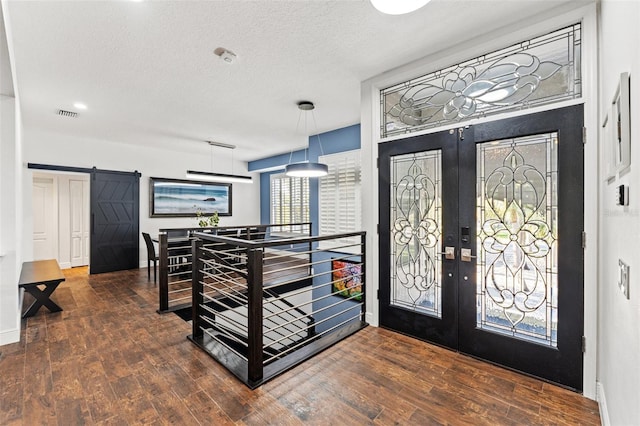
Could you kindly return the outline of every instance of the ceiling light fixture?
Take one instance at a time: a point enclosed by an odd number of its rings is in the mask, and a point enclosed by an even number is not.
[[[292,177],[321,177],[328,174],[328,166],[325,164],[314,162],[309,162],[306,157],[308,152],[308,147],[305,151],[305,162],[291,163],[293,151],[291,151],[289,163],[285,169],[285,175]],[[300,111],[299,115],[298,124],[299,124],[302,112],[310,111],[313,119],[321,155],[324,155],[315,119],[315,115],[312,113],[315,108],[313,103],[309,101],[302,101],[297,104]],[[307,116],[305,113],[305,135],[307,135]]]
[[[213,169],[213,147],[219,147],[232,150],[232,156],[231,160],[232,166],[232,173],[230,174],[207,172],[191,170],[187,170],[186,175],[187,178],[204,180],[216,182],[239,183],[253,183],[253,178],[250,176],[237,175],[233,174],[233,166],[234,162],[233,155],[233,151],[237,146],[213,141],[205,141],[210,145],[211,149],[210,157],[211,161],[211,169]]]
[[[399,15],[409,13],[417,10],[426,5],[430,0],[371,0],[372,5],[379,11],[386,14],[395,15]]]

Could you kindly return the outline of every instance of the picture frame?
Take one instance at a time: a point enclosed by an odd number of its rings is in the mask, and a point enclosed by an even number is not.
[[[363,302],[363,291],[362,286],[363,282],[362,269],[362,263],[343,259],[332,259],[331,264],[331,278],[332,284],[331,291],[335,295],[350,299],[357,302]]]
[[[197,217],[199,211],[204,215],[210,215],[217,211],[219,216],[232,216],[232,185],[228,183],[222,183],[175,179],[151,177],[149,193],[150,205],[150,217]]]
[[[619,81],[612,103],[609,118],[612,122],[612,126],[615,167],[618,174],[622,173],[630,168],[631,160],[630,119],[630,95],[629,74],[625,72],[620,75]]]
[[[603,151],[602,156],[605,162],[604,172],[604,180],[609,183],[615,179],[617,170],[616,169],[616,164],[615,151],[616,147],[614,143],[613,120],[609,119],[611,111],[608,110],[602,122],[602,138],[603,142],[602,147]]]

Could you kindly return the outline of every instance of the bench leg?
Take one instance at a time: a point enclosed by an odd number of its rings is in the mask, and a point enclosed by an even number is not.
[[[61,282],[52,282],[54,283],[42,284],[46,287],[42,291],[37,285],[29,286],[25,286],[25,291],[32,295],[36,299],[29,307],[22,317],[25,318],[35,315],[41,306],[46,306],[50,312],[58,312],[63,310],[62,308],[50,299],[51,296]]]

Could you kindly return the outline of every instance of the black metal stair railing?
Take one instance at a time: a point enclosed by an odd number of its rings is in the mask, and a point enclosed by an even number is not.
[[[193,322],[191,340],[230,370],[248,386],[255,387],[367,325],[364,320],[366,294],[365,277],[365,232],[318,237],[266,238],[259,240],[245,240],[226,236],[195,233],[192,245],[192,255],[195,260],[192,275]],[[344,243],[346,238],[353,241]]]
[[[171,312],[189,307],[192,301],[191,293],[192,273],[192,256],[191,243],[195,232],[213,233],[246,240],[262,240],[268,237],[282,235],[286,231],[295,230],[309,235],[311,228],[311,224],[307,222],[288,225],[252,225],[205,228],[170,228],[160,229],[158,237],[159,247],[159,302],[158,313],[165,313]]]

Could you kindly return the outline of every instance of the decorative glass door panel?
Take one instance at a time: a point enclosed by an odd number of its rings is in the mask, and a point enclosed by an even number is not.
[[[441,317],[441,279],[442,261],[439,253],[441,245],[441,221],[442,217],[441,194],[441,150],[436,150],[391,157],[391,236],[392,292],[391,305],[438,317]]]
[[[557,219],[558,214],[557,201],[557,152],[558,136],[556,132],[545,134],[486,142],[477,144],[477,254],[477,326],[483,330],[492,331],[555,347],[557,346],[557,308],[558,280],[556,255],[558,238]]]
[[[385,143],[379,144],[380,236],[379,295],[380,325],[579,390],[582,386],[583,272],[584,263],[582,241],[584,200],[583,182],[582,105],[564,108]]]
[[[454,251],[457,236],[457,139],[456,134],[446,131],[379,145],[380,161],[380,282],[386,284],[380,286],[380,325],[451,347],[457,347],[457,277],[455,253],[445,256],[445,246]]]

